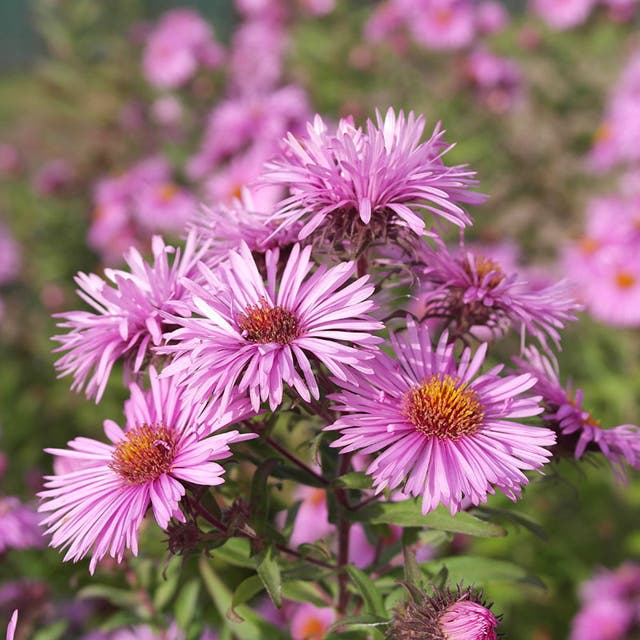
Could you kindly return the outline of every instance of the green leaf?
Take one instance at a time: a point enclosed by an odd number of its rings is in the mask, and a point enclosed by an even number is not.
[[[418,502],[413,499],[401,502],[381,502],[368,505],[354,512],[348,512],[347,516],[358,521],[375,524],[384,523],[407,527],[429,527],[433,529],[482,537],[503,537],[507,535],[504,528],[492,523],[477,518],[466,512],[460,512],[453,516],[442,507],[441,507],[423,516]]]
[[[544,584],[538,579],[530,575],[521,567],[507,561],[474,556],[456,556],[437,559],[423,564],[422,567],[434,575],[446,568],[448,575],[448,579],[451,584],[462,582],[466,585],[475,585],[484,586],[496,582],[523,582],[544,588]]]
[[[317,607],[323,608],[328,606],[326,601],[322,598],[318,589],[310,582],[299,580],[284,581],[282,587],[283,597],[289,600],[305,603],[306,602],[310,603]]]
[[[252,575],[241,582],[236,588],[232,596],[231,609],[235,611],[236,607],[247,602],[260,592],[265,588],[262,579],[257,575]]]
[[[269,546],[264,551],[260,553],[257,568],[257,572],[275,606],[279,608],[282,606],[282,585],[280,569],[277,560],[273,551],[273,547]]]
[[[268,483],[268,479],[272,472],[279,466],[280,462],[279,458],[269,458],[261,463],[255,471],[252,481],[250,502],[249,506],[250,522],[256,532],[262,536],[267,522],[270,493]]]
[[[543,527],[529,516],[512,510],[482,506],[477,508],[477,511],[484,513],[493,519],[498,520],[510,521],[525,528],[538,538],[544,541],[548,540],[547,534]]]
[[[243,620],[232,623],[228,622],[235,636],[244,640],[290,640],[289,636],[275,626],[268,623],[246,606],[240,605],[238,609],[238,614]],[[227,612],[231,610],[232,598],[231,592],[214,571],[208,558],[202,556],[199,561],[199,569],[205,586],[216,608],[221,616],[229,620],[226,616]]]
[[[371,487],[372,483],[372,478],[363,472],[350,472],[335,479],[334,484],[339,487],[349,489],[367,489]]]
[[[344,617],[334,623],[327,631],[329,634],[338,630],[345,630],[351,628],[376,627],[389,624],[389,620],[384,617],[368,614],[361,615],[357,615]]]
[[[174,557],[168,564],[164,573],[165,578],[159,578],[157,587],[153,597],[153,604],[155,609],[162,610],[168,604],[175,593],[179,584],[181,560],[180,558]]]
[[[213,557],[224,561],[234,566],[256,569],[256,560],[250,557],[250,543],[248,539],[244,538],[230,538],[225,544],[218,548],[213,553]]]
[[[83,588],[77,593],[77,597],[82,598],[99,598],[104,599],[117,607],[129,609],[139,604],[135,596],[130,590],[118,588],[106,585],[90,585]]]
[[[181,589],[176,599],[174,610],[174,615],[180,629],[184,630],[188,629],[189,625],[193,619],[197,609],[199,593],[200,593],[200,581],[196,577],[185,584]]]
[[[65,637],[65,634],[69,623],[65,620],[60,620],[47,626],[43,629],[39,630],[36,634],[32,636],[32,640],[60,640]]]
[[[346,570],[350,577],[358,592],[362,596],[365,606],[365,610],[372,614],[382,617],[386,615],[386,612],[380,591],[366,573],[351,565],[347,565]]]

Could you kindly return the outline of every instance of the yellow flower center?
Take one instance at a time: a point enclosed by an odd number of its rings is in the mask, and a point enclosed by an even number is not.
[[[123,478],[129,485],[138,485],[155,480],[163,474],[168,473],[171,469],[175,455],[176,437],[175,431],[163,425],[154,426],[142,425],[127,432],[125,438],[118,443],[112,457],[110,468]]]
[[[299,323],[295,315],[290,311],[280,306],[271,306],[266,299],[262,298],[258,304],[248,306],[244,312],[238,314],[237,323],[243,337],[248,341],[262,344],[271,343],[288,344],[300,335]]]
[[[491,259],[480,255],[477,255],[472,258],[466,258],[463,263],[463,268],[467,274],[472,277],[474,272],[476,273],[479,281],[483,281],[487,276],[491,275],[485,285],[490,288],[494,288],[504,280],[505,276],[499,264]],[[473,267],[470,261],[473,260]]]
[[[172,201],[179,192],[178,188],[175,184],[171,183],[163,183],[158,189],[157,194],[159,199],[162,204],[167,204]]]
[[[419,431],[429,437],[454,440],[466,435],[471,435],[481,428],[485,416],[477,392],[447,375],[441,376],[434,375],[408,391],[403,398],[402,412],[405,418]]]

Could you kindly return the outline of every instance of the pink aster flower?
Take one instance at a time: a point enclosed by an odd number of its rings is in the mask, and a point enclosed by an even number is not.
[[[302,486],[297,489],[294,495],[294,500],[301,502],[290,538],[290,545],[294,548],[302,544],[315,542],[321,538],[329,536],[335,529],[333,525],[329,523],[326,490],[319,488]]]
[[[377,111],[375,124],[369,119],[364,130],[354,127],[350,119],[342,119],[333,135],[319,115],[307,128],[307,137],[299,139],[290,134],[284,142],[286,152],[266,164],[262,179],[264,183],[290,187],[291,195],[283,200],[274,216],[285,227],[299,222],[304,222],[298,238],[304,239],[321,226],[332,225],[335,235],[350,238],[358,231],[368,232],[374,239],[384,237],[391,227],[408,229],[419,236],[427,233],[423,212],[431,212],[461,227],[472,221],[458,203],[481,203],[485,197],[468,189],[475,184],[472,172],[462,165],[447,167],[441,157],[450,149],[443,140],[443,132],[437,127],[429,140],[420,143],[425,124],[423,117],[415,117],[412,111],[406,118],[402,111],[397,115],[390,108],[384,118]]]
[[[72,389],[86,389],[86,395],[100,401],[113,366],[120,357],[125,357],[129,372],[139,372],[152,347],[161,344],[164,325],[161,311],[179,313],[184,310],[187,292],[182,283],[182,277],[196,275],[196,265],[206,247],[196,248],[195,234],[190,234],[183,252],[165,244],[158,235],[153,240],[154,265],[146,263],[138,251],[132,248],[126,257],[131,272],[109,269],[105,270],[106,281],[95,274],[79,273],[75,280],[79,287],[78,295],[96,311],[74,311],[56,315],[62,320],[57,326],[70,331],[53,337],[61,346],[54,351],[66,353],[55,363],[60,376],[73,375]],[[169,264],[168,254],[174,254],[173,264]]]
[[[586,451],[600,451],[609,461],[619,477],[624,477],[624,462],[635,468],[640,468],[640,428],[634,425],[627,424],[608,429],[601,428],[600,421],[592,417],[590,413],[583,408],[583,390],[566,388],[560,384],[556,364],[533,347],[525,349],[524,358],[514,358],[521,371],[535,376],[537,380],[534,390],[541,395],[544,408],[543,419],[545,425],[557,433],[557,450],[559,454],[568,453],[577,459],[582,457]]]
[[[473,356],[467,347],[457,364],[454,357],[454,344],[447,344],[448,334],[443,334],[434,350],[428,332],[409,319],[406,334],[389,338],[398,361],[381,352],[373,362],[373,374],[354,373],[349,380],[338,382],[344,388],[332,397],[336,403],[335,409],[345,414],[327,429],[340,431],[342,436],[331,445],[345,453],[356,451],[366,454],[380,452],[365,471],[373,478],[375,491],[392,490],[404,484],[403,492],[415,497],[421,496],[423,514],[433,510],[442,502],[454,514],[466,499],[475,505],[485,501],[495,486],[515,501],[528,480],[522,471],[537,469],[546,463],[551,453],[546,449],[555,443],[555,435],[548,429],[521,424],[516,420],[541,413],[539,398],[522,395],[536,384],[531,374],[498,376],[502,367],[498,366],[483,374],[479,374],[488,346],[484,342]]]
[[[474,3],[469,0],[414,0],[408,4],[410,8],[407,23],[414,40],[428,49],[441,50],[450,50],[463,48],[471,44],[475,36],[475,26]]]
[[[481,596],[470,589],[463,590],[460,586],[454,593],[449,589],[437,589],[432,597],[414,587],[410,587],[410,599],[396,608],[392,622],[392,637],[413,638],[421,637],[445,640],[497,640],[496,630],[500,621],[490,610],[491,606],[482,601]]]
[[[222,48],[215,40],[212,27],[196,12],[190,9],[178,8],[164,14],[149,37],[143,56],[143,72],[148,81],[156,87],[167,89],[179,87],[190,79],[201,65],[212,68],[219,66],[225,56]]]
[[[548,25],[554,29],[561,30],[572,28],[584,23],[588,18],[596,4],[596,0],[532,0],[532,8],[533,12],[540,16]]]
[[[264,252],[269,249],[295,244],[298,229],[294,228],[277,231],[267,212],[272,208],[272,204],[265,200],[264,195],[269,195],[267,190],[263,189],[256,194],[243,187],[240,199],[234,199],[230,205],[221,204],[213,207],[204,207],[192,221],[192,226],[198,234],[198,238],[209,247],[202,260],[210,267],[216,266],[227,258],[229,251],[238,249],[244,241],[252,252]]]
[[[45,546],[43,531],[39,525],[39,517],[36,511],[20,502],[17,497],[2,497],[0,501],[0,555],[11,548],[16,549],[40,548]]]
[[[165,529],[172,517],[185,522],[184,516],[179,508],[180,499],[185,495],[185,482],[209,486],[222,485],[224,468],[215,461],[231,456],[229,445],[255,436],[234,431],[209,435],[230,423],[245,417],[242,404],[226,414],[213,414],[185,400],[181,391],[170,378],[160,379],[152,366],[150,372],[151,391],[145,391],[135,383],[130,385],[131,397],[125,407],[126,429],[122,430],[114,421],[105,420],[104,429],[110,444],[82,437],[69,441],[69,449],[51,449],[46,451],[56,456],[71,458],[80,463],[75,471],[46,477],[45,490],[40,493],[41,503],[39,511],[49,513],[43,523],[52,537],[51,546],[66,549],[65,560],[77,561],[91,552],[90,572],[94,572],[97,562],[107,554],[120,562],[127,547],[136,555],[138,530],[150,504],[159,527]]]
[[[6,635],[6,640],[14,640],[14,637],[16,630],[18,618],[18,609],[14,610],[8,625]]]
[[[502,32],[509,22],[509,15],[503,4],[497,0],[483,0],[476,6],[476,22],[477,30],[484,35],[489,35]]]
[[[579,612],[572,622],[571,633],[569,640],[625,640],[630,637],[627,634],[633,624],[633,609],[628,603],[603,599],[596,602],[590,603]]]
[[[355,369],[370,371],[367,362],[374,356],[369,348],[381,341],[370,333],[383,327],[366,314],[376,307],[370,297],[374,289],[365,276],[345,286],[354,273],[355,263],[343,263],[329,269],[324,264],[309,275],[314,266],[310,259],[311,247],[293,246],[281,276],[277,277],[280,250],[268,250],[265,255],[267,286],[247,245],[243,242],[239,252],[230,252],[228,262],[222,264],[215,273],[203,268],[204,286],[193,285],[193,310],[205,317],[182,318],[171,316],[171,321],[183,327],[166,336],[172,341],[162,352],[178,355],[167,371],[186,375],[185,382],[198,399],[221,396],[224,403],[235,386],[242,392],[248,391],[255,411],[267,398],[272,411],[283,401],[283,382],[296,390],[305,401],[320,397],[313,369],[313,361],[320,362],[342,381]]]
[[[178,186],[172,182],[168,181],[150,187],[141,191],[133,208],[133,214],[142,231],[149,235],[154,232],[163,232],[179,234],[184,231],[187,223],[197,208],[197,202],[194,196],[185,189]]]
[[[325,637],[329,628],[336,620],[336,612],[331,608],[325,607],[321,608],[308,603],[302,603],[295,606],[290,621],[290,628],[292,640],[323,640]]]
[[[14,238],[9,230],[5,225],[0,223],[0,285],[4,285],[14,281],[20,272],[21,262],[21,251],[20,246]]]
[[[566,322],[575,319],[573,314],[581,307],[571,298],[569,284],[563,281],[543,288],[533,287],[516,273],[506,273],[491,255],[483,255],[461,245],[457,254],[452,254],[439,239],[435,249],[425,244],[420,258],[425,265],[420,302],[424,305],[426,316],[443,318],[460,334],[486,329],[496,336],[502,336],[511,326],[522,332],[528,332],[535,337],[545,346],[549,336],[558,346],[560,338],[558,330],[563,328]]]

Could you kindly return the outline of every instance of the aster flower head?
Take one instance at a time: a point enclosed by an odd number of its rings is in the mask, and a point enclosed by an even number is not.
[[[285,152],[265,165],[262,181],[267,184],[289,186],[291,195],[282,200],[274,216],[284,227],[303,222],[298,238],[303,239],[319,228],[339,239],[343,236],[358,244],[385,237],[403,228],[418,236],[428,233],[422,212],[430,212],[460,227],[470,224],[471,220],[459,203],[481,203],[485,197],[468,189],[475,184],[474,173],[462,165],[447,167],[441,158],[450,148],[443,140],[443,132],[437,126],[429,141],[419,142],[425,126],[424,118],[389,109],[385,117],[376,112],[376,124],[368,119],[365,129],[356,128],[350,119],[341,119],[334,134],[318,115],[307,127],[307,137],[297,138],[290,134],[284,141]]]
[[[431,596],[413,587],[408,587],[411,595],[409,599],[396,608],[387,639],[392,640],[496,640],[499,620],[490,609],[491,605],[483,601],[481,595],[468,588],[464,590],[459,586],[454,593],[449,589],[434,589],[435,593]]]
[[[364,454],[379,453],[366,470],[378,492],[386,488],[392,490],[403,484],[405,494],[422,498],[422,512],[427,513],[442,503],[454,514],[465,503],[480,504],[497,487],[514,502],[528,480],[522,471],[537,469],[546,463],[551,454],[547,448],[555,443],[554,433],[548,429],[524,425],[517,420],[540,414],[539,398],[525,395],[535,384],[535,378],[530,374],[499,376],[501,365],[479,375],[488,346],[484,342],[473,355],[468,347],[456,363],[454,348],[445,332],[434,349],[427,330],[408,319],[406,333],[389,338],[397,360],[381,352],[372,363],[373,374],[354,373],[349,380],[338,382],[344,388],[331,398],[336,402],[334,409],[344,414],[335,423],[325,429],[341,431],[342,436],[331,444],[344,454],[355,450]]]
[[[229,251],[238,249],[244,241],[251,251],[262,253],[269,249],[288,246],[294,244],[298,230],[294,227],[276,232],[276,226],[270,219],[270,214],[261,209],[264,204],[269,205],[256,198],[255,194],[246,187],[242,189],[240,198],[234,199],[230,205],[220,204],[216,206],[203,208],[192,222],[192,226],[196,231],[202,244],[207,244],[207,250],[202,260],[210,267],[215,267],[227,258]]]
[[[635,468],[640,468],[640,428],[634,425],[626,424],[607,429],[602,428],[599,420],[595,419],[583,406],[583,391],[579,389],[565,388],[560,384],[556,363],[531,346],[524,350],[524,358],[513,358],[521,371],[535,376],[537,380],[534,390],[541,395],[544,408],[543,419],[545,425],[557,433],[557,446],[555,452],[559,455],[568,453],[578,459],[582,457],[586,451],[599,451],[608,459],[619,478],[624,478],[625,463]]]
[[[425,309],[425,316],[444,318],[454,325],[456,334],[462,334],[483,328],[499,338],[512,326],[523,333],[528,332],[535,337],[546,347],[548,337],[558,346],[560,341],[558,330],[563,328],[566,322],[575,319],[574,312],[581,308],[571,297],[569,284],[563,281],[544,287],[533,287],[516,273],[508,273],[490,256],[485,256],[461,245],[458,254],[451,253],[441,241],[436,240],[436,248],[424,244],[421,259],[425,267],[422,279],[421,302]]]
[[[374,289],[365,276],[347,285],[355,270],[355,263],[343,263],[331,268],[321,265],[310,275],[314,265],[310,259],[311,247],[293,246],[279,278],[278,271],[280,251],[276,249],[265,252],[266,284],[246,243],[242,243],[239,252],[230,252],[228,259],[214,272],[202,267],[205,286],[191,285],[193,310],[204,317],[184,318],[171,316],[171,321],[182,326],[167,336],[173,341],[161,351],[177,356],[166,371],[171,374],[185,375],[184,382],[197,400],[221,397],[223,407],[233,390],[248,391],[255,411],[267,398],[272,411],[282,402],[284,383],[294,388],[306,402],[319,397],[319,391],[309,356],[323,364],[337,377],[344,380],[356,369],[369,371],[368,361],[374,356],[370,348],[382,341],[370,333],[383,327],[367,314],[376,307],[371,298]]]
[[[194,404],[186,402],[182,392],[171,378],[160,378],[152,366],[149,373],[151,389],[147,392],[135,383],[130,384],[131,397],[125,407],[126,426],[124,430],[111,420],[105,420],[104,429],[110,443],[105,443],[82,437],[69,441],[69,449],[48,449],[51,454],[72,459],[76,468],[63,474],[46,477],[45,490],[40,493],[41,503],[39,510],[48,514],[43,522],[51,536],[51,546],[66,549],[65,560],[77,561],[92,552],[90,568],[92,574],[98,561],[107,554],[121,562],[126,548],[136,555],[138,549],[137,534],[150,504],[159,527],[166,529],[171,518],[186,520],[178,506],[185,493],[185,483],[215,486],[223,483],[224,469],[217,461],[231,456],[229,445],[255,436],[242,434],[235,430],[209,435],[230,423],[245,417],[241,412],[215,417]]]
[[[64,353],[55,364],[60,377],[73,374],[72,389],[80,390],[84,387],[87,396],[100,400],[106,386],[112,367],[120,357],[124,357],[128,371],[135,373],[140,371],[153,346],[161,344],[164,327],[161,311],[181,312],[185,310],[186,290],[181,282],[183,277],[197,274],[195,267],[207,246],[197,248],[195,234],[191,233],[188,238],[183,252],[165,244],[160,236],[154,237],[153,244],[154,263],[147,264],[136,249],[132,248],[125,257],[131,271],[105,269],[106,280],[95,274],[80,273],[74,278],[79,287],[78,295],[93,308],[95,312],[75,311],[59,314],[58,327],[70,330],[65,334],[56,335],[53,339],[62,344],[54,350]],[[174,254],[173,263],[169,263],[169,254]]]

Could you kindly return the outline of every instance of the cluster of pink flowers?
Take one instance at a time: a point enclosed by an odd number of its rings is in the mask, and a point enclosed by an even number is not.
[[[405,32],[419,45],[431,50],[454,50],[469,47],[478,37],[498,32],[505,27],[509,19],[508,15],[502,4],[493,0],[483,0],[477,3],[473,0],[386,0],[374,10],[365,27],[365,36],[372,41],[394,38]]]
[[[152,233],[164,233],[177,234],[181,232],[190,218],[197,202],[190,192],[176,183],[169,162],[160,156],[152,156],[137,163],[122,174],[114,177],[104,178],[97,183],[94,190],[94,212],[88,238],[89,245],[100,253],[107,264],[117,262],[129,247],[144,247]]]
[[[629,562],[614,570],[601,570],[592,578],[583,584],[580,593],[581,609],[574,619],[572,625],[570,640],[625,640],[635,637],[640,630],[640,565]]]

